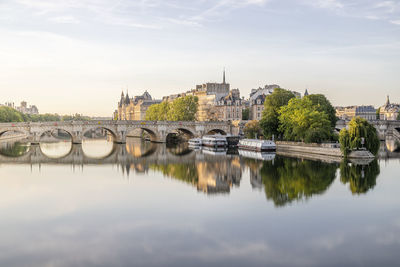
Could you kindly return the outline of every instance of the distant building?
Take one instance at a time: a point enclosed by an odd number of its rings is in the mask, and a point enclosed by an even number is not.
[[[20,104],[20,106],[15,106],[14,103],[9,102],[5,103],[5,106],[10,107],[22,113],[30,115],[39,114],[39,112],[38,108],[34,105],[30,105],[29,107],[26,101],[22,101]]]
[[[379,111],[380,119],[381,120],[397,120],[400,109],[400,104],[391,104],[389,98],[389,96],[387,96],[387,100],[384,106],[380,107]]]
[[[265,85],[264,88],[259,87],[258,89],[252,89],[250,95],[250,99],[249,97],[250,102],[251,102],[257,98],[258,96],[263,95],[269,95],[273,93],[274,89],[278,88],[282,88],[278,85],[275,84],[271,85]]]
[[[376,110],[373,106],[369,105],[370,106],[356,106],[340,107],[336,107],[336,115],[339,119],[344,120],[350,120],[355,117],[360,117],[370,121],[372,120],[376,120]]]
[[[217,114],[217,120],[220,121],[229,121],[242,120],[242,113],[245,108],[246,108],[245,101],[245,100],[240,98],[240,93],[239,89],[234,89],[230,91],[229,95],[226,96],[221,98],[216,104]]]
[[[141,95],[130,98],[127,92],[126,97],[122,91],[120,102],[119,100],[118,104],[118,108],[114,114],[114,117],[118,120],[145,120],[146,111],[150,106],[154,104],[158,104],[162,102],[161,100],[153,100],[150,94],[146,91]]]
[[[207,83],[199,85],[196,85],[195,93],[196,92],[204,92],[208,95],[215,95],[217,100],[221,99],[223,97],[227,96],[230,92],[230,84],[226,82],[225,71],[224,69],[223,76],[223,82],[221,83]]]
[[[263,95],[259,95],[255,98],[250,101],[250,110],[249,119],[252,120],[259,120],[262,118],[262,114],[264,109],[264,103],[266,96],[265,94],[261,94]]]

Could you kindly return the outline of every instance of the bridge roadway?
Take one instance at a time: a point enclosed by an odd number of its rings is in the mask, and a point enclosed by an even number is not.
[[[32,144],[38,144],[42,135],[47,132],[51,132],[55,130],[62,130],[70,134],[73,144],[81,144],[85,133],[92,130],[100,129],[106,129],[113,137],[115,143],[126,143],[126,137],[130,135],[134,130],[139,129],[146,131],[151,136],[151,141],[165,143],[168,135],[172,133],[182,132],[192,137],[201,137],[209,133],[235,134],[235,128],[228,122],[186,122],[156,121],[116,121],[111,120],[107,121],[79,121],[63,122],[7,123],[0,123],[0,136],[9,131],[22,133],[26,135]]]
[[[378,135],[380,139],[381,140],[385,140],[389,138],[394,138],[394,139],[399,141],[400,143],[400,121],[386,120],[376,120],[372,121],[369,121],[377,130]],[[340,130],[348,125],[349,121],[347,121],[339,120],[336,125],[336,130]]]

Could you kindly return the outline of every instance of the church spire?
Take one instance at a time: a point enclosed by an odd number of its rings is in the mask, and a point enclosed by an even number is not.
[[[387,106],[391,105],[390,104],[389,95],[387,95],[386,107]]]
[[[223,74],[223,84],[227,83],[226,82],[225,75],[225,69],[224,67]]]

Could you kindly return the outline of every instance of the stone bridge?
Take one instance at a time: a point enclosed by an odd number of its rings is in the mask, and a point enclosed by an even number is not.
[[[0,123],[0,136],[7,132],[19,132],[25,134],[32,144],[39,144],[41,136],[45,133],[57,130],[62,130],[68,133],[71,137],[73,144],[81,144],[85,133],[97,129],[106,129],[113,137],[115,143],[126,143],[126,137],[132,134],[133,130],[140,129],[150,134],[151,141],[164,143],[169,134],[180,132],[192,137],[200,137],[210,133],[233,134],[234,128],[229,122],[181,122],[159,121],[83,121],[61,122],[46,122],[12,123]]]
[[[376,120],[372,121],[369,121],[377,130],[378,135],[381,141],[391,139],[396,140],[400,142],[400,121],[384,120]],[[339,130],[348,126],[349,121],[347,121],[339,120],[336,125],[336,129]]]

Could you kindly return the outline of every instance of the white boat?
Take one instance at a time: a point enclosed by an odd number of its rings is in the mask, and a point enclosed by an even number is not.
[[[202,146],[202,139],[200,138],[192,138],[194,139],[190,139],[188,142],[189,146],[198,147],[198,146]]]
[[[243,139],[241,140],[240,140],[238,145],[239,149],[249,150],[253,151],[262,152],[267,152],[276,151],[276,145],[274,141],[268,140],[248,139]]]
[[[243,157],[267,161],[273,160],[275,157],[275,153],[267,152],[260,152],[245,150],[240,150],[238,151],[240,156]]]
[[[207,135],[209,136],[205,136],[202,138],[202,142],[203,146],[212,147],[225,147],[228,145],[227,141],[226,136],[218,135]]]

